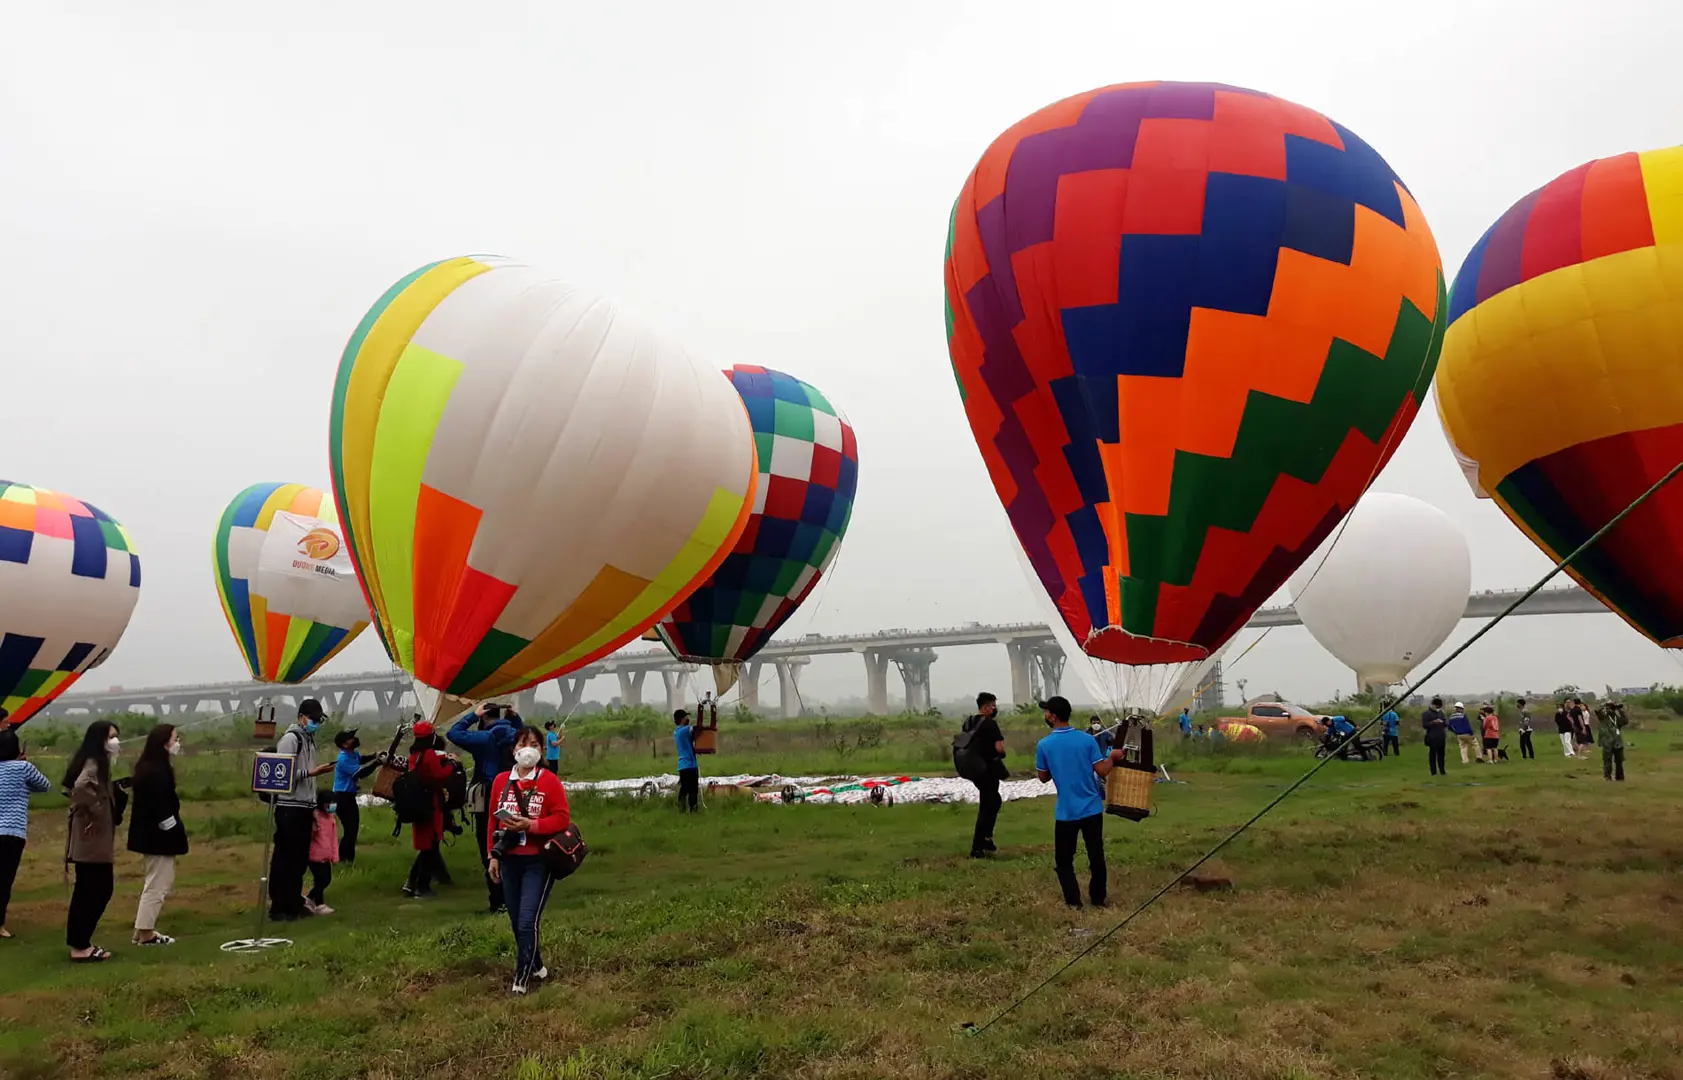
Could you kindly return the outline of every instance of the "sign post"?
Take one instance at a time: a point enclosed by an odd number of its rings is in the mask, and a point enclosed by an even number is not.
[[[293,755],[259,751],[254,757],[250,789],[268,803],[267,828],[264,834],[264,846],[257,893],[257,922],[254,937],[223,943],[221,951],[241,953],[257,952],[274,947],[290,947],[291,939],[263,937],[262,932],[268,905],[268,874],[271,838],[274,830],[275,800],[279,795],[290,794],[294,788],[296,759]]]

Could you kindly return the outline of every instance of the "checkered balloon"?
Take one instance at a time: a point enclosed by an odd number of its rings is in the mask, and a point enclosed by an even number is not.
[[[107,514],[69,495],[0,480],[0,707],[7,709],[11,723],[20,724],[67,690],[85,672],[103,662],[123,635],[139,594],[140,564],[128,532]]]
[[[945,264],[949,351],[973,433],[1027,559],[1084,653],[1127,665],[1191,662],[1213,655],[1335,527],[1394,452],[1425,397],[1441,345],[1446,307],[1441,265],[1431,232],[1411,195],[1383,159],[1352,132],[1315,111],[1263,93],[1214,84],[1144,83],[1106,87],[1055,103],[1010,128],[986,150],[955,203]]]
[[[833,560],[851,514],[857,482],[858,460],[854,429],[818,389],[794,377],[762,367],[739,365],[726,372],[746,405],[757,448],[760,474],[755,505],[747,526],[716,572],[656,627],[661,638],[680,660],[709,664],[741,663],[760,650],[812,591]]]

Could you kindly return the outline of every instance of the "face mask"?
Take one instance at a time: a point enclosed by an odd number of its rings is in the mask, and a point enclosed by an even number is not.
[[[177,756],[181,751],[181,745],[178,741],[168,744],[167,751],[170,756]]]
[[[319,729],[321,725],[319,720],[305,720],[303,725],[305,732],[313,734]]]
[[[515,751],[515,757],[517,764],[524,768],[534,767],[539,761],[541,754],[539,748],[528,746],[522,746]]]
[[[105,745],[108,755],[114,758],[118,756],[120,752],[120,739],[113,737],[107,740]]]

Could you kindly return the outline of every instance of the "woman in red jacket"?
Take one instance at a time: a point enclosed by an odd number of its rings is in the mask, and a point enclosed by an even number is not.
[[[450,773],[432,724],[421,720],[414,725],[415,736],[407,763],[408,771],[416,777],[432,796],[433,812],[429,819],[412,824],[412,846],[417,853],[403,892],[412,898],[430,899],[436,896],[431,886],[435,876],[442,879],[448,877],[439,849],[444,828],[443,791]]]
[[[557,775],[543,768],[545,734],[531,726],[523,727],[516,739],[514,768],[494,780],[490,800],[489,873],[493,881],[501,882],[518,954],[510,992],[525,994],[532,979],[542,980],[549,975],[541,957],[541,918],[553,881],[540,855],[542,844],[567,828],[571,820],[565,791]]]

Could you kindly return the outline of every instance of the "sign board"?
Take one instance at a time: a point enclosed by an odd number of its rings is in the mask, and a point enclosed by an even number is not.
[[[1650,693],[1652,689],[1649,685],[1639,687],[1630,687],[1622,688],[1617,692],[1621,696],[1627,697],[1641,695]]]
[[[265,752],[260,752],[255,755],[252,778],[252,789],[254,793],[279,795],[292,793],[294,786],[294,770],[296,759],[293,755]]]

